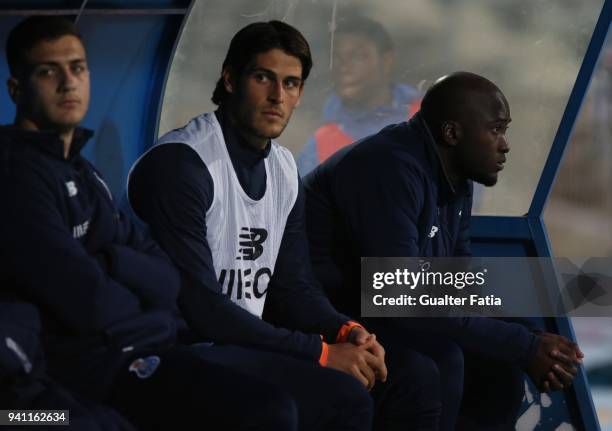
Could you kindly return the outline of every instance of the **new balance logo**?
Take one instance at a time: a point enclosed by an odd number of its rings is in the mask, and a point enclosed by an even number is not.
[[[264,250],[263,247],[263,243],[267,240],[268,233],[265,229],[259,228],[250,228],[244,227],[240,229],[244,232],[239,235],[240,242],[239,243],[241,256],[236,257],[237,260],[255,260],[261,256]]]
[[[437,226],[432,226],[430,233],[428,235],[429,238],[434,238],[439,229]]]
[[[87,232],[89,227],[90,221],[88,220],[83,223],[75,226],[73,228],[73,238],[78,239],[84,236]]]
[[[73,181],[69,181],[65,183],[68,193],[69,197],[73,197],[73,196],[77,195],[78,191],[76,186],[74,182]]]

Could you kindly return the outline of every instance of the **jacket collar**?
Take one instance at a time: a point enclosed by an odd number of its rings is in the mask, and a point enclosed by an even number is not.
[[[64,149],[63,142],[57,132],[47,131],[34,131],[21,129],[14,126],[4,126],[2,131],[20,142],[29,144],[40,151],[59,159],[64,159]],[[68,159],[69,160],[79,154],[82,149],[93,135],[93,131],[83,128],[76,128],[73,135],[73,139],[70,148]]]

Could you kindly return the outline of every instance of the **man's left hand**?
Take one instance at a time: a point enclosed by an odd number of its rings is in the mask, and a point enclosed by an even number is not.
[[[375,356],[380,359],[380,366],[375,370],[377,378],[382,382],[386,381],[388,373],[385,362],[385,351],[381,344],[376,339],[376,335],[369,333],[366,329],[359,327],[354,327],[350,332],[348,338],[348,342],[363,348],[371,353]]]

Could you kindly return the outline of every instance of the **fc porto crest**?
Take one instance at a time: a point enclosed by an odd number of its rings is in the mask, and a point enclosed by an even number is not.
[[[135,359],[128,368],[129,372],[134,372],[139,378],[144,379],[148,378],[155,372],[159,365],[161,360],[158,356],[147,356],[149,357]]]

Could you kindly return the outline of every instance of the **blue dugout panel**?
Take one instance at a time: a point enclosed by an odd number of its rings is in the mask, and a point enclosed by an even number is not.
[[[129,167],[142,152],[152,144],[157,134],[164,85],[175,45],[192,3],[188,0],[38,0],[0,1],[0,39],[3,49],[8,31],[24,16],[38,14],[78,15],[87,50],[91,71],[92,91],[90,108],[83,125],[96,131],[93,139],[83,152],[104,174],[115,196],[122,195]],[[612,0],[606,0],[578,75],[528,213],[522,217],[502,217],[474,216],[472,225],[473,253],[482,256],[549,256],[551,252],[542,215],[548,197],[610,25],[612,13]],[[564,392],[554,394],[545,403],[531,386],[525,400],[525,410],[539,404],[542,408],[540,422],[535,429],[554,430],[562,423],[570,423],[578,430],[598,430],[599,426],[594,410],[585,373],[582,369],[573,386]],[[574,339],[573,331],[568,318],[544,319],[534,319],[539,326]],[[14,107],[5,91],[0,91],[0,122],[4,125],[13,121]],[[8,78],[8,69],[3,54],[0,63],[0,76]]]
[[[612,1],[606,0],[596,26],[562,118],[528,212],[524,217],[499,217],[477,216],[473,217],[471,231],[474,255],[482,256],[551,256],[551,250],[543,217],[543,212],[561,163],[566,148],[585,96],[611,24],[612,14]],[[532,406],[541,407],[541,420],[535,429],[544,430],[555,430],[563,422],[570,423],[578,430],[600,430],[591,397],[585,372],[582,367],[572,387],[565,391],[552,394],[549,401],[543,403],[532,384],[525,380],[532,397],[526,396],[523,407],[524,412]],[[576,340],[571,323],[568,318],[533,318],[534,323],[540,327]],[[528,298],[534,301],[545,301],[551,298]],[[550,275],[542,274],[544,278]]]

